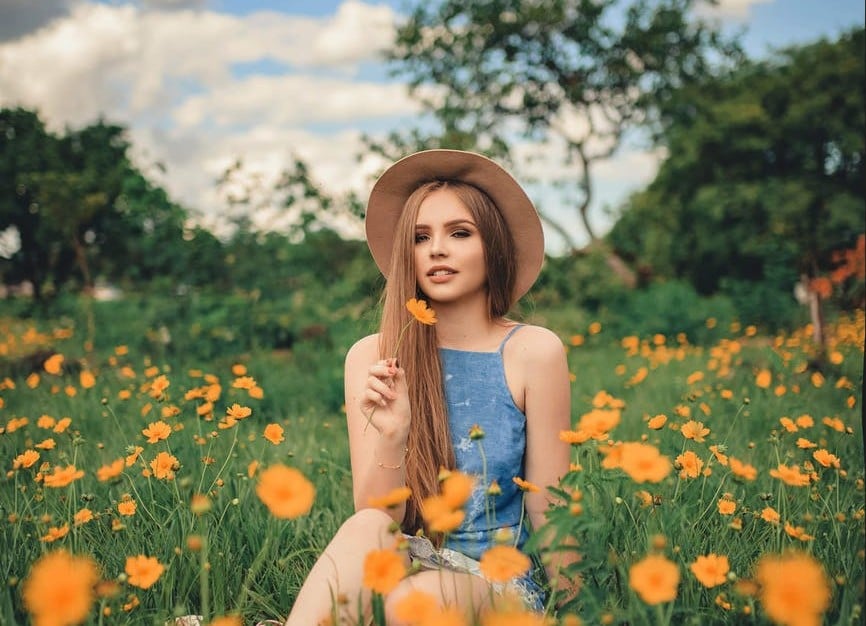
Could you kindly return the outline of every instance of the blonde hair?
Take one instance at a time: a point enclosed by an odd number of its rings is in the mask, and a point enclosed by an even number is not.
[[[404,304],[411,298],[424,298],[417,284],[414,252],[416,223],[421,204],[433,192],[444,189],[451,190],[467,208],[475,222],[482,240],[487,277],[488,313],[491,320],[503,317],[510,309],[516,272],[516,263],[513,239],[504,219],[490,198],[482,190],[461,181],[437,180],[420,185],[408,198],[397,225],[384,296],[379,344],[381,358],[390,358],[397,347],[398,336],[411,317]],[[407,444],[408,450],[405,462],[407,484],[412,490],[402,525],[403,531],[411,534],[422,528],[421,503],[423,499],[437,493],[439,468],[453,469],[455,464],[443,385],[443,380],[435,327],[416,323],[408,326],[399,347],[397,358],[399,366],[405,369],[412,421]]]

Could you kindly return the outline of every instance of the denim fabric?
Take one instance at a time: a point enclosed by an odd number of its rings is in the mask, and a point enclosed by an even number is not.
[[[523,509],[523,494],[513,480],[514,476],[523,478],[526,434],[526,417],[514,402],[506,381],[502,355],[505,344],[522,325],[517,325],[509,331],[496,352],[476,352],[442,348],[440,352],[451,435],[458,470],[477,477],[476,486],[465,508],[466,516],[460,527],[447,536],[444,548],[458,552],[474,560],[494,544],[494,535],[499,531],[508,531],[516,548],[522,548],[528,534]],[[494,479],[501,489],[501,495],[491,496],[486,492]],[[470,429],[477,425],[484,431],[483,437],[475,439],[470,438]]]

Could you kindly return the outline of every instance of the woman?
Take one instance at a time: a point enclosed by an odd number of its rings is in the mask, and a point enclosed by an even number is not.
[[[527,536],[526,519],[536,528],[543,523],[549,495],[547,489],[569,470],[569,450],[557,435],[570,427],[570,388],[563,346],[555,334],[541,327],[517,324],[505,317],[511,306],[529,289],[539,273],[544,254],[542,228],[533,205],[517,182],[493,161],[472,152],[433,150],[412,154],[389,167],[371,191],[366,218],[367,243],[378,266],[387,279],[380,333],[360,339],[348,352],[345,362],[345,396],[356,513],[341,526],[301,589],[285,626],[311,626],[331,614],[335,599],[343,602],[340,613],[370,605],[362,584],[364,559],[371,550],[394,546],[394,523],[406,534],[409,546],[407,557],[417,565],[385,599],[387,624],[401,624],[393,609],[411,590],[423,590],[444,603],[478,611],[504,589],[487,581],[478,568],[479,555],[507,535],[520,548]],[[438,492],[440,468],[458,469],[477,478],[462,525],[444,537],[425,532],[420,503]],[[542,609],[543,590],[528,574],[506,585],[531,608]],[[422,297],[436,313],[436,324],[413,323],[405,302]],[[370,508],[370,502],[406,485],[413,491],[409,501],[387,509]],[[542,488],[523,495],[514,476]],[[502,493],[490,496],[493,479]]]

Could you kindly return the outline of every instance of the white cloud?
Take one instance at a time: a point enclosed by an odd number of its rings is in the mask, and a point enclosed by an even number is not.
[[[309,163],[314,177],[327,189],[340,192],[352,189],[365,194],[371,167],[356,164],[364,121],[382,118],[398,119],[417,114],[417,107],[400,84],[357,79],[364,63],[379,62],[382,49],[392,41],[396,16],[390,7],[347,0],[330,16],[316,18],[264,11],[238,16],[203,10],[183,10],[184,2],[145,2],[147,8],[81,2],[69,14],[22,38],[0,44],[0,106],[23,106],[36,109],[52,130],[87,125],[100,117],[129,126],[136,162],[180,203],[204,213],[218,213],[222,205],[213,182],[238,157],[269,186],[296,155]],[[158,10],[160,4],[172,5],[173,11]],[[165,165],[164,175],[153,163]]]
[[[718,0],[714,6],[707,3],[699,4],[697,12],[701,16],[726,20],[742,22],[747,22],[750,17],[752,6],[760,4],[766,4],[774,2],[776,0]]]

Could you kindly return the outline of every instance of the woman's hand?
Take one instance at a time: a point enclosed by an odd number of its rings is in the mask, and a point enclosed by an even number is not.
[[[361,411],[371,425],[385,438],[406,442],[411,419],[409,399],[404,370],[398,367],[395,359],[386,359],[377,362],[369,368],[365,388],[360,403]]]

